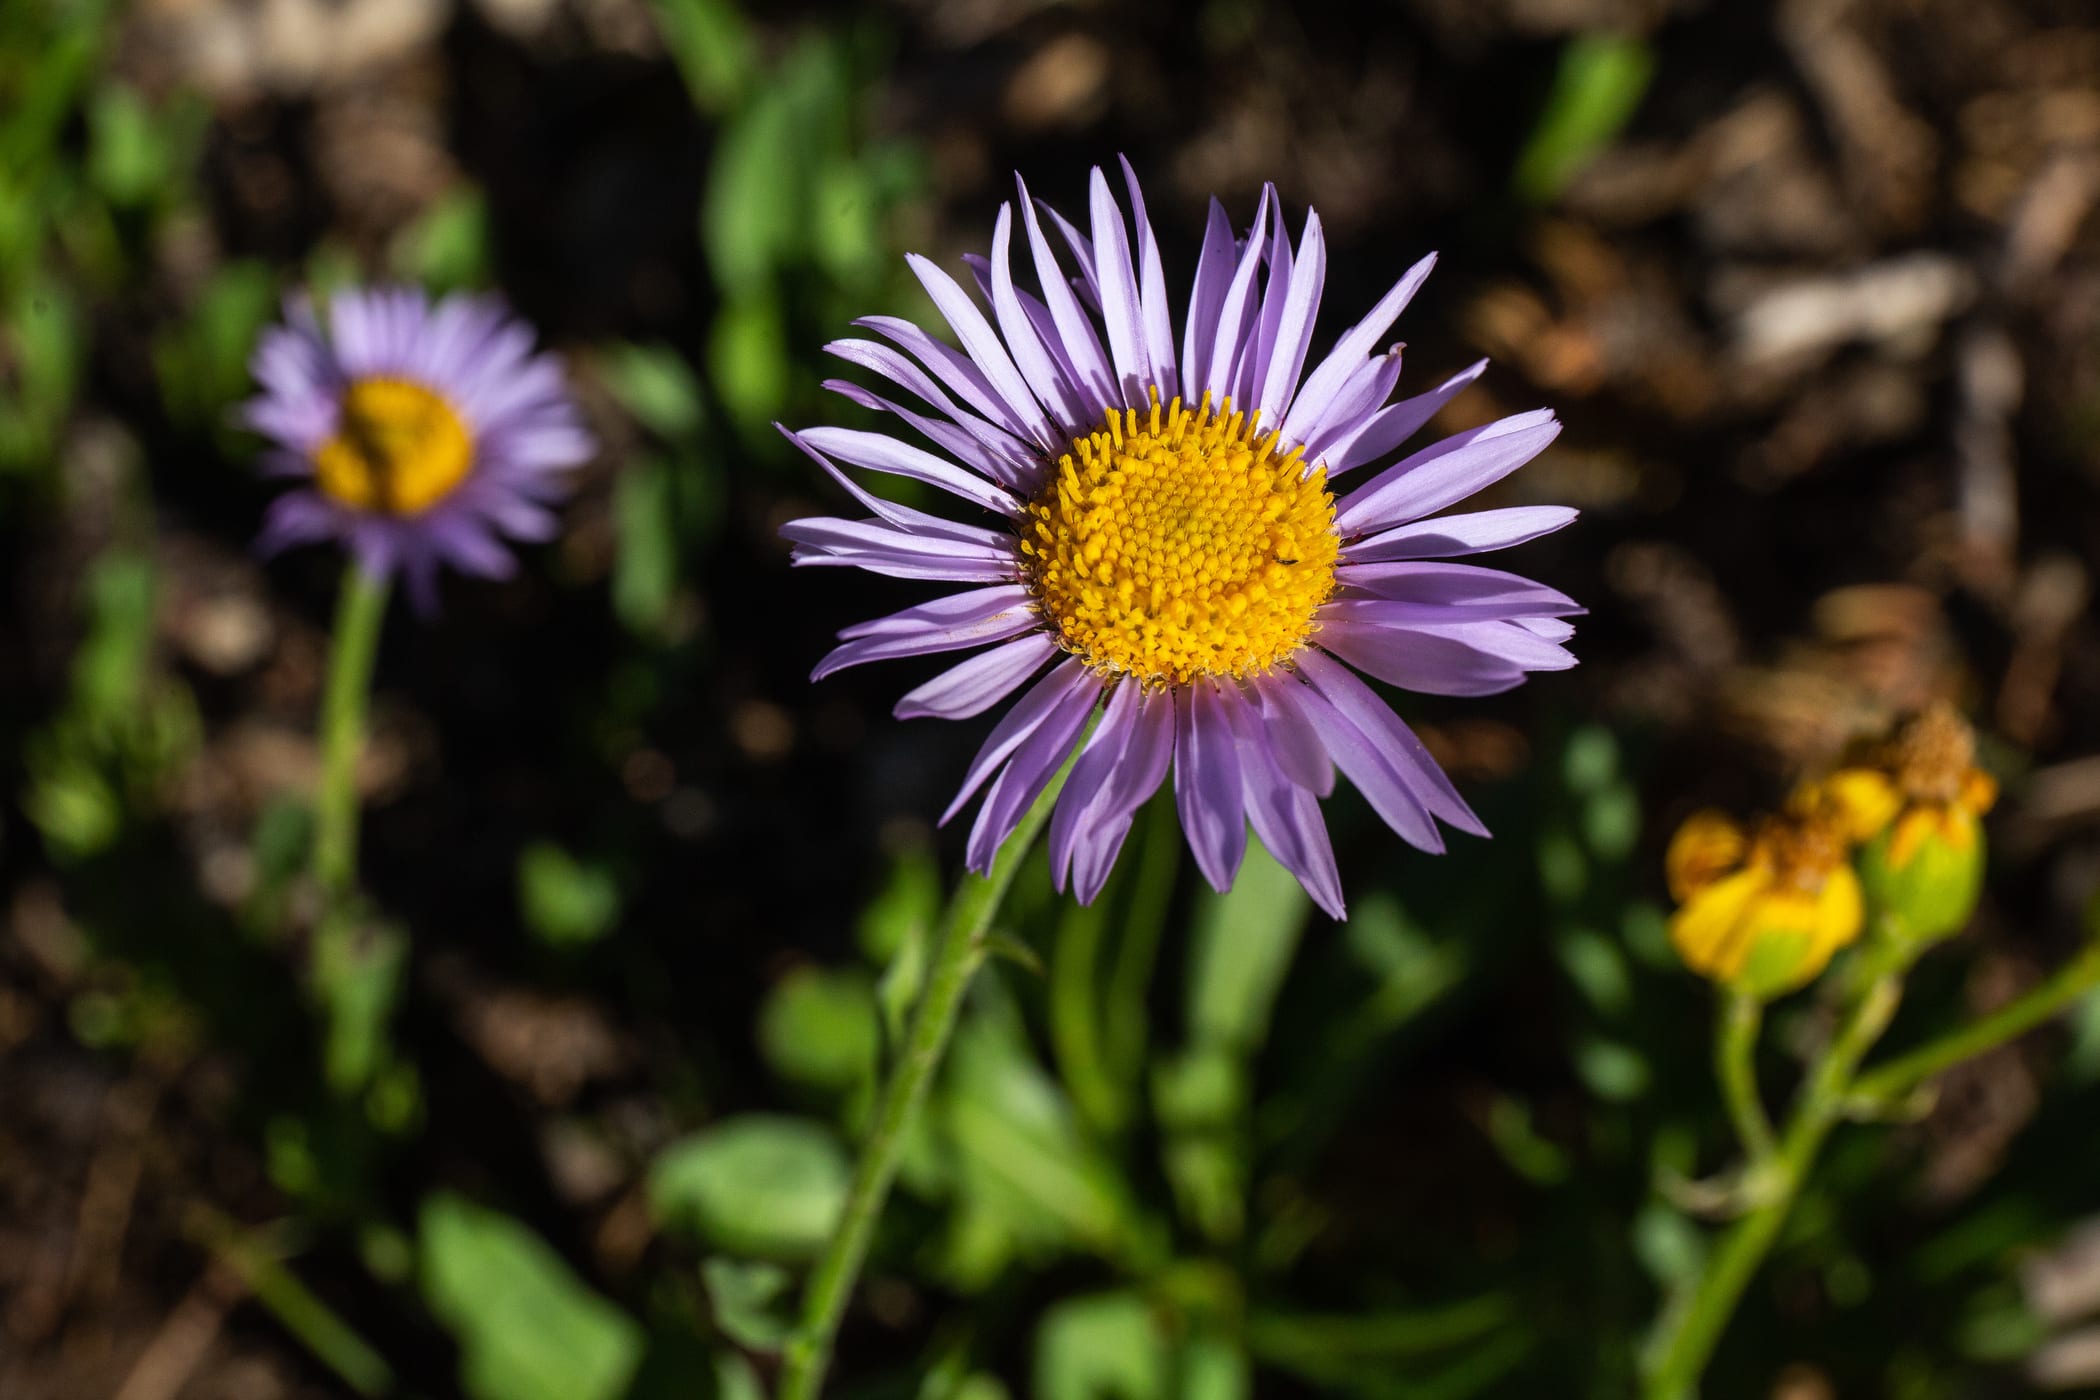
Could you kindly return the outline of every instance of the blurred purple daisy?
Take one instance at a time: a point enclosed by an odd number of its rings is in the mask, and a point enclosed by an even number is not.
[[[917,408],[838,380],[826,387],[913,427],[936,451],[873,432],[825,426],[787,434],[871,514],[871,519],[803,518],[783,527],[796,561],[969,587],[844,631],[814,678],[863,662],[988,647],[903,696],[896,715],[966,719],[1028,687],[989,733],[943,822],[990,782],[968,843],[968,864],[981,872],[1099,715],[1049,820],[1051,869],[1085,903],[1099,894],[1138,809],[1171,772],[1180,819],[1198,866],[1214,888],[1228,889],[1243,858],[1248,825],[1330,915],[1344,916],[1342,888],[1319,804],[1341,769],[1399,836],[1428,851],[1444,847],[1438,822],[1482,836],[1487,832],[1419,740],[1354,671],[1418,692],[1481,696],[1519,685],[1527,672],[1571,667],[1572,599],[1518,575],[1449,560],[1520,543],[1567,526],[1574,509],[1536,506],[1436,515],[1531,461],[1560,431],[1547,409],[1507,417],[1394,458],[1401,445],[1482,372],[1484,361],[1418,396],[1388,403],[1401,373],[1401,348],[1375,349],[1434,265],[1423,258],[1304,375],[1326,267],[1322,228],[1312,212],[1294,251],[1272,185],[1241,240],[1214,199],[1178,342],[1162,262],[1133,170],[1124,162],[1136,240],[1100,169],[1092,172],[1090,236],[1017,190],[1038,296],[1016,283],[1010,261],[1015,205],[1001,206],[989,256],[967,259],[989,313],[925,257],[908,260],[963,349],[895,317],[859,321],[889,342],[843,339],[828,350],[915,395]],[[934,485],[994,518],[966,524],[878,498],[847,476],[837,462]],[[1329,480],[1391,462],[1338,498]],[[1047,218],[1079,274],[1070,279],[1042,225]]]
[[[554,507],[568,491],[567,471],[588,459],[595,447],[567,393],[559,359],[533,352],[533,332],[493,297],[453,293],[432,304],[418,289],[386,288],[336,292],[327,303],[325,327],[305,296],[288,300],[284,324],[264,332],[250,367],[263,392],[244,406],[243,421],[276,444],[265,457],[265,471],[310,482],[273,502],[256,545],[266,554],[324,539],[340,540],[375,581],[401,573],[418,610],[431,610],[441,563],[478,577],[508,577],[516,563],[500,537],[537,542],[557,533]]]

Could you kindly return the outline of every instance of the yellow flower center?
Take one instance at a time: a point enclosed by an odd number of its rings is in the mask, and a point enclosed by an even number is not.
[[[1202,675],[1251,676],[1274,666],[1297,651],[1314,629],[1313,612],[1332,594],[1338,547],[1332,496],[1324,488],[1324,467],[1304,468],[1299,447],[1280,453],[1275,431],[1261,432],[1228,401],[1214,413],[1208,395],[1193,413],[1177,398],[1163,411],[1155,394],[1149,414],[1111,409],[1100,429],[1074,441],[1041,493],[1030,503],[1021,542],[1031,582],[1068,650],[1105,675],[1128,673],[1150,683],[1185,684]]]
[[[374,377],[355,380],[344,395],[335,434],[314,453],[315,481],[323,492],[353,509],[397,515],[416,515],[439,503],[467,477],[473,458],[473,438],[461,416],[444,397],[424,386],[401,379]]]

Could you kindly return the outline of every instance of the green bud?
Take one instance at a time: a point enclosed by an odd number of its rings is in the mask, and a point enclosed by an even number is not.
[[[1893,928],[1895,935],[1922,945],[1936,942],[1961,930],[1969,921],[1980,894],[1986,854],[1981,826],[1975,814],[1960,804],[1912,808],[1863,847],[1858,858],[1861,881],[1877,922]]]

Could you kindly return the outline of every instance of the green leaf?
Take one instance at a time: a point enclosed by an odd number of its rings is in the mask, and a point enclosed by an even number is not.
[[[1191,1038],[1251,1050],[1265,1040],[1272,1009],[1312,904],[1296,879],[1251,838],[1245,860],[1231,890],[1223,896],[1207,891],[1196,917],[1187,1004]]]
[[[941,1108],[965,1192],[994,1211],[1007,1230],[1020,1241],[1043,1249],[1078,1242],[1106,1252],[1131,1243],[1125,1236],[1120,1180],[1078,1132],[1069,1101],[1043,1068],[1010,1006],[998,1014],[980,1014],[966,1021],[955,1036]]]
[[[1641,827],[1639,797],[1631,786],[1622,782],[1615,782],[1587,797],[1581,806],[1581,822],[1584,838],[1591,850],[1606,861],[1622,861],[1631,853],[1638,841]]]
[[[1660,1201],[1651,1201],[1634,1220],[1631,1233],[1631,1244],[1634,1255],[1658,1285],[1667,1290],[1689,1285],[1703,1266],[1707,1255],[1707,1243],[1702,1231],[1683,1215]]]
[[[880,1038],[873,982],[863,971],[829,971],[803,966],[790,972],[769,992],[759,1018],[759,1040],[762,1053],[775,1072],[792,1081],[825,1090],[847,1091],[871,1079],[876,1069]]]
[[[1627,1045],[1599,1038],[1591,1038],[1578,1043],[1575,1053],[1575,1067],[1579,1075],[1592,1092],[1610,1102],[1626,1102],[1645,1096],[1653,1077],[1646,1060],[1635,1050]]]
[[[1568,929],[1556,941],[1555,950],[1564,969],[1588,1002],[1602,1016],[1617,1016],[1630,1004],[1632,993],[1631,975],[1619,946],[1607,937],[1589,929]]]
[[[695,105],[711,113],[729,109],[745,92],[756,73],[756,47],[748,24],[732,0],[655,0],[653,5],[666,48],[676,63]]]
[[[763,427],[777,415],[786,397],[789,379],[786,331],[778,296],[768,291],[727,304],[717,315],[710,334],[709,353],[710,376],[729,414],[747,430]]]
[[[490,238],[487,199],[477,185],[462,184],[446,192],[396,235],[390,249],[390,260],[397,276],[437,292],[483,285],[490,280]]]
[[[1620,772],[1621,764],[1618,742],[1609,729],[1596,725],[1583,725],[1570,736],[1562,757],[1563,780],[1571,791],[1587,795],[1601,792],[1614,782]]]
[[[7,392],[0,393],[0,469],[49,471],[55,435],[70,410],[85,347],[84,318],[72,293],[59,282],[37,279],[17,288],[0,315],[0,360],[9,364]],[[8,199],[8,192],[0,189],[0,200]]]
[[[614,612],[629,630],[644,637],[661,635],[670,617],[680,577],[674,470],[669,462],[657,456],[644,456],[630,462],[619,475],[614,490],[613,511],[618,543],[612,586]]]
[[[1497,1093],[1490,1103],[1485,1127],[1491,1142],[1507,1164],[1526,1179],[1545,1186],[1555,1185],[1566,1180],[1574,1168],[1566,1151],[1536,1131],[1530,1104],[1507,1093]]]
[[[649,1197],[657,1219],[667,1228],[687,1230],[727,1251],[763,1258],[793,1261],[812,1257],[830,1235],[843,1208],[851,1175],[844,1151],[832,1133],[810,1120],[770,1115],[749,1115],[729,1119],[672,1145],[657,1160],[650,1173]]]
[[[924,939],[940,915],[943,893],[939,871],[930,853],[923,846],[915,845],[896,856],[882,889],[862,908],[857,928],[858,943],[865,955],[877,965],[888,965],[911,941]]]
[[[459,1340],[462,1387],[477,1400],[613,1400],[623,1394],[643,1355],[643,1333],[631,1317],[581,1283],[557,1254],[537,1235],[517,1220],[446,1192],[427,1198],[421,1212],[422,1289],[431,1311]]]
[[[716,145],[700,217],[702,243],[718,286],[732,296],[748,297],[768,284],[775,269],[796,259],[805,234],[807,151],[792,91],[777,83],[769,83],[723,132]]]
[[[97,191],[114,204],[130,207],[144,204],[171,179],[171,154],[159,119],[130,87],[111,83],[97,92],[88,112],[90,141],[87,172]]]
[[[542,942],[555,947],[573,947],[597,942],[613,930],[619,920],[623,897],[612,871],[600,864],[581,862],[550,841],[535,841],[520,853],[517,869],[517,898],[526,924]]]
[[[1654,55],[1646,43],[1637,37],[1595,32],[1573,37],[1563,49],[1560,64],[1541,116],[1516,163],[1512,183],[1519,196],[1532,203],[1551,202],[1595,155],[1609,145],[1636,110],[1654,73]]]
[[[314,934],[311,982],[325,1016],[324,1066],[330,1086],[344,1095],[364,1087],[391,1054],[388,1029],[407,966],[407,939],[399,929],[348,915],[325,919]]]
[[[702,1261],[701,1272],[717,1324],[724,1334],[741,1346],[764,1351],[776,1350],[786,1339],[795,1325],[793,1275],[777,1263],[714,1256]]]
[[[1118,1292],[1068,1300],[1052,1307],[1045,1315],[1037,1334],[1033,1392],[1040,1400],[1165,1400],[1171,1360],[1144,1299],[1133,1293]]]
[[[159,337],[154,346],[154,361],[164,400],[171,414],[194,427],[217,429],[225,423],[228,408],[248,391],[248,357],[260,333],[277,309],[278,289],[275,272],[261,261],[245,259],[228,262],[215,270],[189,315]]]
[[[703,426],[705,416],[700,384],[687,360],[670,346],[618,343],[606,349],[597,363],[604,381],[624,409],[648,430],[671,443],[689,438]]]

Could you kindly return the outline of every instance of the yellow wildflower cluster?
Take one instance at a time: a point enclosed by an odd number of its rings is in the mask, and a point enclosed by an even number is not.
[[[1696,812],[1674,835],[1665,858],[1670,891],[1679,906],[1670,926],[1673,945],[1692,971],[1762,998],[1778,996],[1815,980],[1837,951],[1858,939],[1871,908],[1894,935],[1921,942],[1951,934],[1967,921],[1980,887],[1983,847],[1979,818],[1995,799],[1995,783],[1974,766],[1974,733],[1951,707],[1936,706],[1903,720],[1884,738],[1857,750],[1838,771],[1798,789],[1784,809],[1747,827],[1718,811]]]

